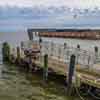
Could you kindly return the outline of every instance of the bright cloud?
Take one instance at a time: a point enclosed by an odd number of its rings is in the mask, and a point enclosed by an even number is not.
[[[99,7],[100,9],[100,0],[2,0],[4,1],[0,0],[0,5],[4,5],[2,6],[6,5],[17,6],[41,6],[39,5],[44,6],[65,6],[73,8],[92,8]]]

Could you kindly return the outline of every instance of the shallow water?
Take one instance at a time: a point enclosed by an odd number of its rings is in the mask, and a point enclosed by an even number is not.
[[[26,73],[22,71],[19,70],[19,67],[15,67],[14,65],[0,65],[0,100],[70,100],[68,99],[67,99],[65,94],[63,94],[63,88],[65,87],[55,84],[53,84],[55,83],[51,81],[49,84],[43,85],[43,81],[42,78],[34,74]]]

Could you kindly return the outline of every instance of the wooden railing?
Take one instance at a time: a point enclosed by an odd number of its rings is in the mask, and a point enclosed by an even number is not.
[[[57,58],[58,59],[62,59],[63,61],[68,63],[70,59],[70,56],[73,54],[75,54],[77,59],[76,58],[76,62],[77,64],[86,65],[90,66],[94,64],[95,58],[95,56],[93,52],[91,52],[77,48],[70,47],[68,46],[64,47],[64,45],[60,44],[53,43],[47,42],[42,42],[41,45],[41,51],[42,55],[47,54],[51,57],[51,56]]]
[[[69,64],[70,60],[70,57],[73,53],[76,57],[76,64],[82,65],[81,66],[81,67],[90,69],[95,65],[93,64],[98,64],[100,61],[100,55],[99,51],[98,54],[95,54],[95,52],[83,50],[84,49],[79,48],[75,47],[77,48],[71,47],[65,43],[63,44],[59,44],[51,42],[45,41],[44,41],[40,43],[37,41],[25,41],[27,42],[23,42],[23,46],[24,50],[26,48],[33,48],[34,43],[36,46],[37,44],[40,50],[40,56],[42,57],[46,54],[48,54],[48,57],[54,59],[56,59],[63,62],[67,64]]]

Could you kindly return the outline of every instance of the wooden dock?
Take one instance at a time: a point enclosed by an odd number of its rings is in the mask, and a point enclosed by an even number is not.
[[[44,55],[47,54],[48,56],[48,70],[50,69],[54,72],[60,75],[62,75],[66,77],[66,81],[68,77],[69,68],[70,58],[73,53],[76,57],[75,68],[74,73],[73,84],[74,84],[79,87],[82,84],[86,84],[90,86],[95,87],[100,89],[100,64],[99,60],[100,62],[99,56],[100,58],[99,52],[91,52],[83,50],[82,51],[80,47],[79,49],[79,45],[77,48],[69,47],[70,46],[63,44],[65,45],[51,43],[49,42],[45,42],[39,43],[35,41],[28,41],[23,43],[23,47],[17,48],[16,51],[13,49],[11,49],[11,54],[13,57],[13,58],[10,60],[14,62],[14,58],[16,59],[20,59],[19,58],[24,61],[28,61],[27,60],[30,62],[29,60],[31,59],[31,65],[34,64],[39,67],[43,69],[44,69]],[[34,59],[34,57],[27,56],[23,53],[25,53],[25,50],[27,50],[35,55],[34,54],[32,50],[37,48],[39,48],[40,52],[38,53],[37,58]]]
[[[97,73],[97,72],[93,70],[89,70],[87,67],[86,69],[84,65],[84,69],[83,67],[82,69],[80,64],[76,64],[75,67],[76,67],[75,76],[76,80],[80,81],[80,86],[81,84],[82,83],[87,84],[92,86],[95,87],[100,88],[100,73]],[[51,58],[49,58],[48,64],[48,68],[52,69],[53,71],[59,74],[63,75],[67,77],[68,75],[69,64],[64,63],[64,62],[57,59]],[[40,60],[37,60],[33,61],[35,64],[41,67],[43,67],[43,57],[40,58],[42,58],[41,62]],[[94,65],[95,69],[98,68],[96,65]],[[98,71],[100,71],[99,69]]]
[[[24,52],[25,49],[34,48],[38,48],[36,47],[40,48],[40,53],[38,54],[38,58],[36,59],[31,58],[33,64],[37,65],[38,66],[43,69],[44,67],[44,55],[47,54],[48,56],[48,69],[50,69],[56,73],[60,75],[62,75],[66,76],[66,80],[68,76],[68,75],[70,59],[70,57],[73,53],[76,57],[76,61],[74,75],[74,81],[73,79],[75,85],[81,86],[82,83],[83,85],[83,83],[100,89],[100,63],[98,62],[99,60],[99,52],[98,54],[91,52],[83,50],[82,50],[79,48],[75,48],[69,47],[64,44],[65,45],[51,43],[47,42],[44,42],[40,44],[36,42],[29,41],[29,44],[28,42],[24,42],[23,50],[22,48],[20,54],[21,54],[21,58],[24,60],[25,60],[25,56],[23,52]],[[16,59],[17,56],[14,55],[18,55],[15,53],[16,52],[12,53],[12,56],[13,54]],[[98,55],[98,57],[94,57],[96,56]]]

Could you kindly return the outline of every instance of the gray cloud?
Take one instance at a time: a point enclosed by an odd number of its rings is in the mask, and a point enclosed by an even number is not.
[[[27,6],[35,6],[40,5],[41,7],[44,6],[52,6],[50,5],[55,6],[63,6],[61,5],[67,6],[73,8],[90,8],[99,7],[100,9],[100,0],[2,0],[4,1],[0,0],[0,5],[6,6],[4,5],[18,6],[22,6],[20,7]]]

